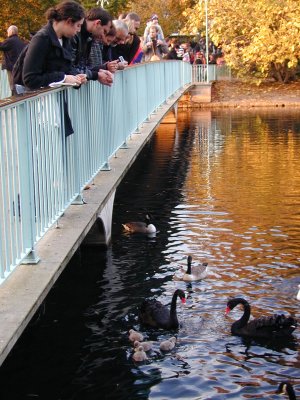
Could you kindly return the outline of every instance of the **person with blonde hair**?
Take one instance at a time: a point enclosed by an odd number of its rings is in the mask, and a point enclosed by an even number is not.
[[[130,61],[130,65],[136,64],[141,62],[143,54],[142,48],[142,44],[141,40],[136,34],[136,28],[135,21],[131,20],[130,19],[127,23],[127,25],[129,30],[129,34],[127,39],[126,44],[128,48],[132,47],[132,51],[130,56],[127,57]],[[135,53],[133,55],[133,53],[135,49]]]

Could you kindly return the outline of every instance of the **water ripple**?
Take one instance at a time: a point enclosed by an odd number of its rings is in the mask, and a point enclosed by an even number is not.
[[[114,206],[112,244],[105,253],[90,249],[82,250],[70,265],[46,302],[47,314],[18,345],[17,353],[9,358],[0,375],[3,398],[19,398],[12,395],[16,390],[22,399],[32,392],[43,399],[78,400],[95,400],[100,398],[114,400],[162,400],[185,399],[202,400],[281,399],[275,392],[280,381],[289,379],[300,393],[300,335],[298,326],[293,339],[277,343],[248,340],[230,335],[231,324],[242,315],[238,307],[225,317],[226,304],[230,297],[245,297],[250,303],[253,317],[277,313],[292,314],[300,321],[299,303],[295,298],[300,280],[300,213],[300,147],[299,112],[277,112],[197,111],[179,112],[177,126],[163,123],[118,188]],[[172,295],[177,288],[184,290],[187,298],[184,306],[178,301],[177,309],[180,328],[171,332],[146,328],[139,323],[138,314],[141,302],[146,298],[155,298],[170,307]],[[153,237],[124,234],[121,227],[125,221],[143,217],[146,211],[152,213],[159,230]],[[184,267],[188,255],[192,255],[195,266],[207,261],[211,271],[203,281],[187,283],[173,278]],[[153,348],[145,362],[136,364],[132,358],[134,348],[127,338],[130,327],[141,331],[147,340],[153,341]],[[159,342],[173,336],[177,338],[176,347],[170,352],[159,351]]]

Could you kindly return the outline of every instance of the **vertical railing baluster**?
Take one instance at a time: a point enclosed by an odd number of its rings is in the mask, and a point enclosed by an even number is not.
[[[135,66],[116,73],[114,85],[110,88],[95,82],[90,82],[77,91],[72,88],[44,91],[30,97],[25,97],[16,102],[1,106],[0,169],[0,221],[1,225],[0,238],[0,283],[20,263],[36,263],[39,259],[35,253],[35,244],[59,218],[71,203],[84,204],[82,193],[87,183],[91,181],[100,170],[109,166],[109,159],[114,156],[120,147],[126,148],[127,142],[147,118],[175,93],[187,84],[191,83],[193,78],[192,65],[179,61],[164,61]],[[67,136],[68,113],[73,127],[74,133]]]

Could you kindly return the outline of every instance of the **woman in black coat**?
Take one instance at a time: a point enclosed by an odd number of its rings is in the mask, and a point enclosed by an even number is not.
[[[82,6],[74,1],[65,1],[47,11],[46,16],[49,23],[36,33],[29,44],[24,61],[23,70],[23,77],[24,85],[30,89],[36,89],[47,86],[51,83],[56,82],[62,83],[77,84],[79,85],[86,82],[86,78],[84,74],[80,74],[76,75],[72,74],[72,53],[70,40],[76,33],[80,31],[84,18],[84,10]]]

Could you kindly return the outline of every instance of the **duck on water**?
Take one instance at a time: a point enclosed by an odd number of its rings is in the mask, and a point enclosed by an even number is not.
[[[122,225],[126,232],[133,233],[141,233],[148,234],[155,233],[157,232],[156,227],[153,225],[150,213],[145,215],[145,220],[143,221],[128,222]]]
[[[182,278],[183,281],[189,282],[194,281],[198,281],[203,279],[207,276],[208,272],[208,265],[205,261],[202,265],[192,266],[192,256],[189,255],[187,259],[187,269],[184,274]]]

